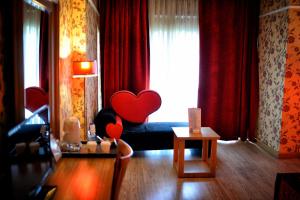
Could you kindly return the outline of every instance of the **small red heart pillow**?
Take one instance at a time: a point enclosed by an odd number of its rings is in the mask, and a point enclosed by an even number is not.
[[[143,123],[148,116],[152,113],[159,109],[161,105],[161,100],[160,95],[156,92],[152,90],[145,90],[141,91],[138,95],[136,95],[129,91],[124,90],[116,92],[112,95],[111,99],[111,103],[112,107],[117,114],[122,118],[130,122],[135,123]]]
[[[115,124],[111,123],[108,123],[106,126],[106,132],[110,138],[120,139],[120,137],[122,133],[123,130],[122,121],[119,116],[116,116],[116,122]]]

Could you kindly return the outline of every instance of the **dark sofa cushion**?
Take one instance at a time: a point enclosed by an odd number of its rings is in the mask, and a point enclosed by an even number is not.
[[[139,124],[127,122],[128,121],[123,120],[122,123],[123,121],[123,133],[128,134],[136,134],[141,133],[141,134],[146,132],[146,125],[145,123]]]
[[[189,123],[185,122],[152,122],[140,124],[134,124],[126,122],[123,122],[124,129],[121,138],[127,142],[135,150],[150,150],[169,149],[173,149],[173,143],[174,133],[171,127],[187,127]],[[197,148],[201,149],[202,145],[201,141],[186,141],[186,148]]]
[[[144,132],[153,133],[169,133],[173,134],[172,127],[187,127],[188,125],[188,123],[184,122],[151,122],[139,124],[132,123],[124,121],[123,122],[124,133],[126,134],[137,133],[146,133]]]
[[[145,123],[146,129],[147,132],[156,133],[171,133],[173,136],[173,132],[172,127],[187,127],[188,125],[188,123],[186,122],[148,122],[150,123]]]

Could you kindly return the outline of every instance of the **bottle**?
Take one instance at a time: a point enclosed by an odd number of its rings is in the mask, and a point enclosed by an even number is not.
[[[87,139],[88,141],[95,140],[96,140],[96,131],[95,124],[94,123],[90,123],[88,132],[87,137],[88,135]]]

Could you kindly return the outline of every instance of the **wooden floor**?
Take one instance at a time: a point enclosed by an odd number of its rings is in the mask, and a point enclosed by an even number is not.
[[[121,200],[162,200],[185,199],[191,200],[196,199],[214,200],[219,199],[239,199],[243,200],[250,199],[256,199],[269,200],[273,199],[274,188],[276,173],[281,172],[300,172],[300,159],[277,159],[258,147],[254,144],[247,142],[235,141],[237,142],[223,143],[218,142],[218,155],[216,178],[186,178],[182,179],[178,178],[175,170],[173,167],[173,150],[151,151],[136,151],[127,169],[119,198]],[[195,151],[186,150],[186,159],[190,159],[196,156],[198,157],[200,153]]]

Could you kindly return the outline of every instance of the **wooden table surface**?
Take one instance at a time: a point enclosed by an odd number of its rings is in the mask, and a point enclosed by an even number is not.
[[[197,133],[198,132],[194,133],[189,131],[189,127],[172,127],[174,133],[178,139],[198,140],[200,139],[203,140],[214,140],[220,139],[220,136],[213,130],[209,127],[201,127],[201,132]]]
[[[62,158],[56,165],[54,172],[50,175],[45,185],[53,185],[57,186],[56,194],[54,199],[62,200],[65,199],[73,199],[71,200],[80,199],[104,199],[102,200],[110,199],[114,169],[115,158]]]

